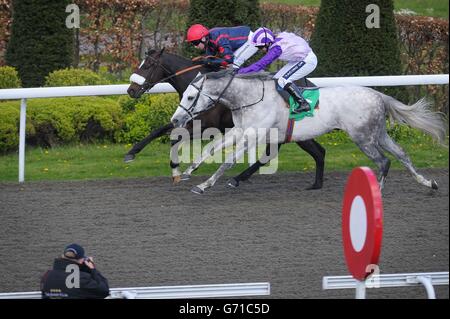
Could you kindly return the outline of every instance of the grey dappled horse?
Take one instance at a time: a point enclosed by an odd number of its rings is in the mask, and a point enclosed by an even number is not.
[[[406,167],[419,183],[434,189],[438,188],[436,181],[427,179],[417,172],[408,156],[398,144],[393,141],[386,131],[386,117],[388,113],[395,121],[425,131],[443,145],[445,138],[446,130],[443,118],[440,114],[428,110],[428,103],[423,99],[410,106],[404,104],[391,97],[370,88],[356,86],[320,87],[320,107],[314,111],[314,117],[307,117],[295,124],[292,134],[292,142],[315,138],[335,129],[340,129],[348,133],[353,142],[378,166],[380,187],[383,187],[390,165],[390,160],[384,155],[383,150],[391,153]],[[180,127],[193,118],[215,105],[218,101],[231,110],[235,127],[216,143],[214,151],[233,145],[234,138],[245,139],[245,143],[237,143],[237,148],[208,180],[192,189],[196,193],[203,193],[206,188],[213,186],[219,177],[250,149],[254,149],[257,143],[279,144],[283,142],[286,134],[289,111],[283,99],[277,91],[272,77],[266,73],[243,75],[235,75],[227,71],[197,77],[185,91],[180,104],[171,120],[175,126]],[[186,179],[204,161],[210,156],[212,152],[206,152],[188,168],[184,174]],[[263,127],[266,131],[250,141],[244,133],[250,129],[256,130]],[[277,140],[268,140],[267,129],[276,128],[278,135]]]

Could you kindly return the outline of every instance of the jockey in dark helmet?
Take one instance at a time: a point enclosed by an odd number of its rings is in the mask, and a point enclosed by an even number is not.
[[[259,50],[254,46],[252,41],[253,35],[250,28],[246,26],[228,27],[219,27],[208,30],[207,28],[200,24],[195,24],[188,29],[187,34],[186,41],[191,43],[197,48],[205,51],[206,56],[214,56],[214,58],[210,58],[199,60],[199,63],[210,66],[223,67],[230,65],[237,69],[247,60]]]
[[[283,60],[288,62],[284,67],[277,72],[274,78],[278,80],[279,86],[285,90],[295,99],[299,106],[294,112],[299,113],[305,111],[309,111],[310,107],[307,101],[303,98],[301,89],[296,86],[293,82],[304,77],[313,71],[317,65],[317,58],[308,44],[303,38],[292,33],[284,32],[280,33],[276,37],[270,29],[263,27],[255,31],[252,41],[257,48],[265,50],[267,52],[265,56],[250,66],[240,69],[238,73],[242,74],[260,71],[264,69],[277,59]]]

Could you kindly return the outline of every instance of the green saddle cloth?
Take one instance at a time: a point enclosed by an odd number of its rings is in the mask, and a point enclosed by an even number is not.
[[[290,109],[289,119],[294,119],[295,121],[299,121],[306,117],[313,117],[314,113],[314,110],[317,105],[319,101],[320,91],[319,93],[319,88],[310,89],[306,88],[304,88],[303,93],[304,94],[302,94],[304,98],[308,103],[310,107],[310,110],[306,112],[301,112],[300,114],[292,112],[300,106],[298,104],[292,96],[289,97],[289,101]]]

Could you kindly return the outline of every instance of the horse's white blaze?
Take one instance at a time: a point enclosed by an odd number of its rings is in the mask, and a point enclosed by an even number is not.
[[[144,77],[139,75],[135,73],[133,73],[130,77],[130,82],[135,83],[142,86],[145,83],[146,79]]]
[[[356,252],[360,252],[363,248],[366,240],[367,232],[367,216],[366,207],[364,201],[362,197],[358,195],[354,198],[351,206],[350,215],[350,235],[353,248]]]

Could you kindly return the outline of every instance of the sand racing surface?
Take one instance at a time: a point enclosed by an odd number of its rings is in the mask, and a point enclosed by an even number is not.
[[[52,264],[54,258],[60,255],[65,245],[74,242],[80,243],[95,260],[98,268],[109,280],[110,288],[123,287],[260,282],[271,282],[271,298],[354,298],[354,290],[322,290],[322,276],[347,275],[341,240],[341,207],[344,188],[349,172],[326,172],[324,188],[317,191],[304,190],[313,182],[313,173],[297,173],[256,176],[236,189],[226,188],[226,177],[219,180],[217,185],[202,196],[189,192],[192,186],[204,181],[206,177],[196,177],[177,186],[172,186],[170,178],[164,177],[157,178],[66,182],[28,182],[22,185],[11,183],[0,183],[0,274],[0,292],[39,291],[39,278]],[[436,179],[440,187],[436,192],[420,185],[405,171],[390,171],[383,194],[384,212],[384,229],[380,268],[382,274],[449,271],[449,192],[448,169],[419,170],[425,177]],[[373,289],[367,290],[367,298],[426,298],[425,288],[421,287],[407,288]],[[437,298],[449,298],[448,286],[435,287]]]

